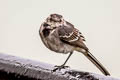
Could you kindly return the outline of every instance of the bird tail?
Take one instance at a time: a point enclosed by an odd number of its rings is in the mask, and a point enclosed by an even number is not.
[[[85,56],[98,68],[103,74],[107,76],[107,75],[111,75],[110,74],[106,69],[94,56],[88,51],[89,52],[84,53]]]

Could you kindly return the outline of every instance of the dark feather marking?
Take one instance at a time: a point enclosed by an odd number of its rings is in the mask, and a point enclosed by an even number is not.
[[[45,29],[42,31],[45,38],[46,37],[50,34],[50,29]]]
[[[45,23],[43,25],[44,27],[51,26],[49,24]]]

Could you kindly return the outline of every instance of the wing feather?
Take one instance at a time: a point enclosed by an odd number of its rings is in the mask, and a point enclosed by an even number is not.
[[[83,35],[82,35],[80,31],[79,33],[79,30],[73,27],[75,26],[72,25],[62,25],[64,26],[60,26],[58,30],[58,32],[60,40],[64,42],[73,46],[75,46],[83,48],[87,50],[88,50],[88,49],[84,43],[85,39]]]

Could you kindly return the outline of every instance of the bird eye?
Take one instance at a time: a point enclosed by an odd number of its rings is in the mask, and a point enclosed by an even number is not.
[[[51,17],[50,20],[50,21],[54,21]]]
[[[46,23],[44,23],[44,24],[42,25],[46,27],[50,25]]]

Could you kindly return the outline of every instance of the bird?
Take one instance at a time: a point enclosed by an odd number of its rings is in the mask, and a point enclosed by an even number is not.
[[[73,53],[75,51],[79,51],[77,52],[83,53],[83,55],[87,57],[103,74],[107,76],[110,76],[110,74],[106,69],[90,52],[88,48],[85,43],[85,39],[81,32],[76,28],[75,29],[74,25],[64,19],[62,15],[54,13],[55,14],[50,14],[40,26],[39,33],[40,36],[42,41],[46,47],[52,51],[57,52],[55,53],[60,53],[65,54],[69,53],[69,55],[63,64],[60,66],[58,67],[64,67],[69,59]]]

